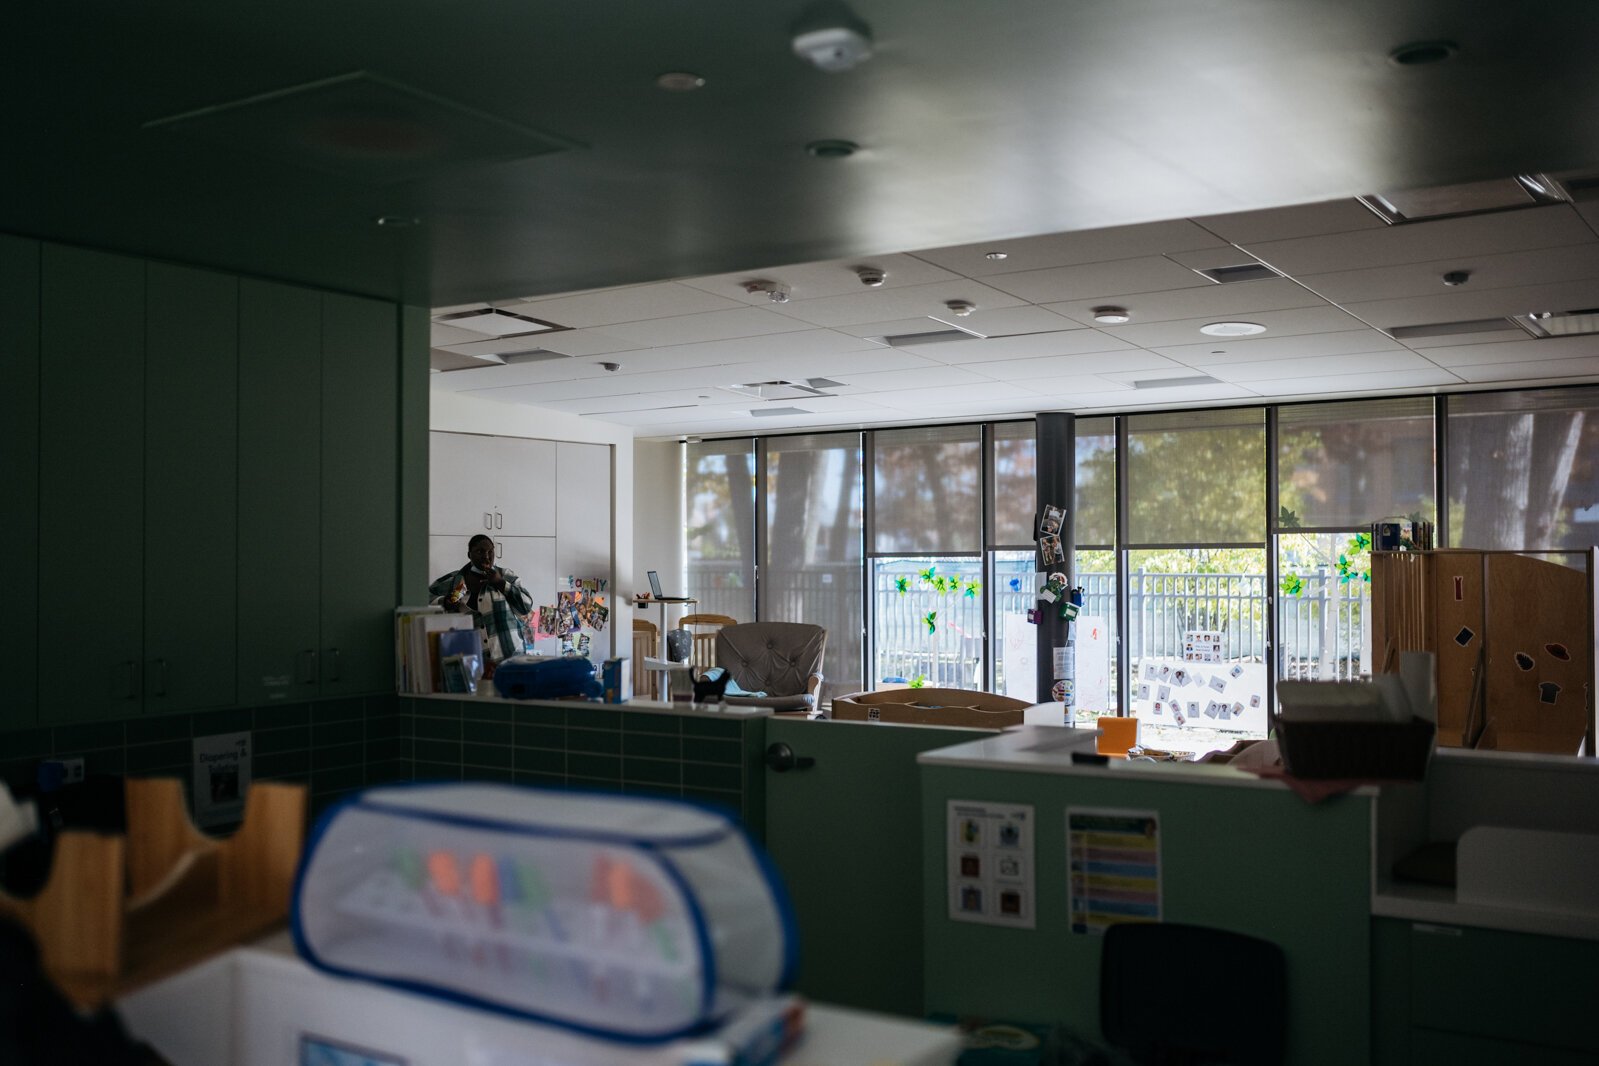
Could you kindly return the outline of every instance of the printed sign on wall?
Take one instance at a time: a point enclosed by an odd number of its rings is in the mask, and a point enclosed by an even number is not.
[[[1031,805],[995,804],[978,801],[948,800],[946,834],[949,916],[952,920],[1028,928],[1035,928],[1034,837],[1034,810]]]
[[[1108,926],[1126,921],[1161,921],[1162,905],[1158,812],[1106,808],[1072,807],[1066,808],[1069,902],[1072,933],[1101,936]]]

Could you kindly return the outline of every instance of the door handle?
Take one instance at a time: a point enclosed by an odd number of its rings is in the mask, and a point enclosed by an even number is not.
[[[504,552],[503,544],[501,542],[495,541],[496,549],[496,556],[503,558]]]
[[[773,743],[766,748],[764,759],[765,765],[774,772],[785,773],[794,770],[804,770],[815,766],[815,757],[797,756],[791,746],[784,742],[779,741]]]
[[[329,649],[332,665],[332,673],[329,680],[336,682],[341,680],[341,657],[340,650],[335,647]]]
[[[310,685],[316,684],[318,680],[317,673],[317,652],[313,649],[305,649],[300,654],[300,659],[303,669],[303,678],[302,683]]]
[[[503,528],[503,515],[499,512],[494,512],[494,528],[499,529]]]
[[[483,512],[484,528],[487,529],[493,529],[492,520],[492,515],[488,512]]]

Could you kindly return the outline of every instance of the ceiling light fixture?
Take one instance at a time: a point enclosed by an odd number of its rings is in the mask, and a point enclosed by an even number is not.
[[[966,317],[970,315],[977,309],[977,305],[969,301],[963,300],[950,300],[945,302],[945,307],[954,315],[958,317]]]
[[[385,228],[407,228],[417,226],[420,220],[414,216],[392,215],[381,215],[373,218],[374,225]]]
[[[860,148],[855,142],[839,139],[824,139],[811,142],[804,147],[808,155],[819,158],[844,158],[852,155]]]
[[[658,75],[655,80],[656,87],[669,92],[690,92],[703,87],[706,82],[702,76],[686,71],[669,71]]]
[[[1208,323],[1200,328],[1200,332],[1205,335],[1223,337],[1241,337],[1257,335],[1266,332],[1267,327],[1258,323],[1229,321]]]
[[[1105,324],[1123,324],[1130,321],[1131,316],[1127,309],[1116,306],[1101,306],[1093,309],[1093,319],[1096,323]]]
[[[1415,66],[1432,64],[1451,58],[1458,50],[1458,46],[1450,41],[1422,41],[1409,43],[1395,48],[1389,55],[1390,61],[1399,66]]]

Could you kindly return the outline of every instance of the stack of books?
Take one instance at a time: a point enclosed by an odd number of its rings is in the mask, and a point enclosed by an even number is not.
[[[473,627],[472,617],[467,614],[446,613],[437,605],[396,608],[396,689],[402,693],[425,694],[440,692],[474,693],[482,670],[482,649],[480,636]]]

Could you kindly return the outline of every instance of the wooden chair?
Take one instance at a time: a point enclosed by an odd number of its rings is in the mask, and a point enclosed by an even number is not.
[[[691,613],[683,616],[680,621],[681,627],[688,630],[693,636],[693,644],[690,661],[697,676],[716,665],[715,654],[716,635],[722,627],[738,624],[736,619],[726,615],[711,613]]]
[[[634,618],[633,622],[632,665],[633,692],[637,698],[657,699],[654,688],[658,673],[645,669],[644,658],[657,656],[659,652],[658,628],[656,624],[647,620]]]

